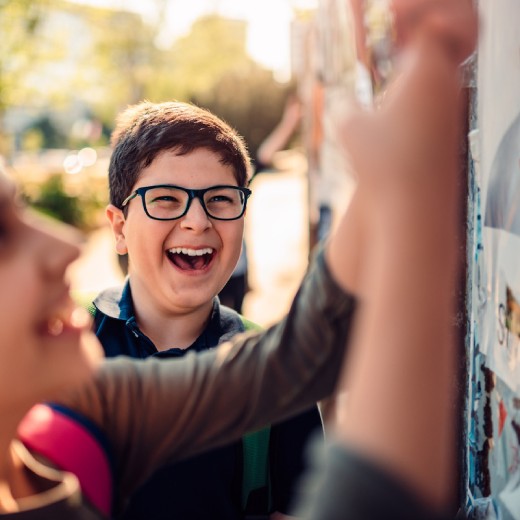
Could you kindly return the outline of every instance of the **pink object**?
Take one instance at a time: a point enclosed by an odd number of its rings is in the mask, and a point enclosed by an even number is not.
[[[19,425],[18,434],[19,438],[31,452],[41,455],[54,464],[61,470],[73,473],[79,480],[82,492],[89,501],[104,515],[110,516],[112,501],[112,473],[109,460],[104,448],[99,440],[88,428],[88,422],[84,424],[73,416],[44,404],[38,404],[32,408]]]

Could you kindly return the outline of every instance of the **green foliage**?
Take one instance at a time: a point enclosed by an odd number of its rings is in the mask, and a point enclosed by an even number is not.
[[[145,97],[147,84],[153,81],[155,65],[160,54],[154,43],[154,31],[152,27],[144,23],[141,17],[134,13],[124,12],[115,12],[107,13],[99,10],[92,18],[93,49],[89,77],[97,95],[92,100],[94,104],[104,114],[110,105],[113,110],[127,104],[136,103]]]
[[[244,136],[253,154],[261,141],[275,125],[281,114],[287,87],[276,82],[270,73],[254,62],[246,50],[246,23],[213,15],[202,18],[194,23],[189,34],[173,43],[170,49],[158,48],[155,41],[161,22],[159,17],[153,25],[134,13],[94,7],[61,0],[0,0],[0,83],[0,142],[4,148],[17,141],[33,150],[39,146],[73,148],[106,143],[118,113],[128,105],[146,99],[157,102],[175,99],[195,102],[212,110],[225,119]],[[17,107],[25,114],[49,114],[26,127],[18,128],[16,140],[2,133],[2,107]],[[103,132],[96,142],[77,137],[70,130],[76,120],[87,117],[102,123]],[[155,4],[164,6],[167,0],[155,0]],[[59,127],[52,128],[52,121],[59,121]]]
[[[291,88],[288,84],[280,84],[274,80],[271,72],[264,69],[253,63],[248,69],[228,73],[220,78],[211,89],[193,97],[194,102],[209,109],[232,125],[245,139],[252,157],[255,158],[258,147],[279,121],[283,111],[286,98]]]
[[[68,195],[64,189],[62,175],[57,174],[50,177],[42,186],[38,197],[32,203],[33,206],[46,214],[64,222],[81,228],[83,218],[83,213],[79,202],[78,197]]]
[[[39,135],[40,137],[41,148],[64,148],[67,144],[67,139],[49,116],[50,115],[45,114],[32,123],[26,132]]]
[[[259,145],[279,121],[289,87],[275,81],[271,72],[258,65],[246,52],[246,26],[244,22],[226,19],[214,14],[201,18],[194,23],[189,34],[175,42],[171,49],[161,56],[161,65],[155,71],[153,82],[147,88],[147,98],[153,101],[161,101],[172,99],[190,101],[207,108],[221,117],[234,127],[245,139],[253,157]]]
[[[42,57],[42,40],[40,31],[50,6],[54,4],[54,0],[1,0],[0,5],[0,55],[2,59],[0,63],[0,115],[9,106],[27,102],[31,97],[27,95],[31,90],[30,85],[36,68]]]
[[[191,32],[186,36],[178,40],[173,46],[170,53],[171,58],[168,75],[174,80],[175,90],[185,98],[212,88],[224,76],[235,70],[242,70],[249,67],[253,62],[246,52],[246,27],[244,22],[226,19],[216,15],[212,15],[201,18],[193,24]]]
[[[92,228],[95,217],[100,208],[101,204],[96,198],[91,195],[80,196],[68,194],[64,185],[64,177],[61,173],[52,175],[41,185],[39,193],[34,197],[29,199],[30,205],[43,213],[56,219],[81,229],[86,230]]]

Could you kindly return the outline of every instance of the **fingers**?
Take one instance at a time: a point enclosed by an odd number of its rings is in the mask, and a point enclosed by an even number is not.
[[[396,42],[399,47],[405,47],[418,38],[426,38],[435,40],[442,45],[455,64],[461,64],[474,50],[476,45],[478,33],[478,16],[472,0],[392,0],[391,4],[394,15],[394,23],[396,35]]]

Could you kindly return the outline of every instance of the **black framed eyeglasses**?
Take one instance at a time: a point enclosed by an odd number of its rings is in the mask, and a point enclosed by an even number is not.
[[[201,189],[189,189],[173,185],[157,185],[141,187],[132,192],[123,202],[121,206],[123,209],[134,197],[141,196],[144,211],[149,218],[157,220],[173,220],[181,218],[187,213],[194,198],[198,198],[207,216],[217,220],[235,220],[240,218],[245,212],[247,201],[252,192],[249,188],[225,185],[219,185]]]

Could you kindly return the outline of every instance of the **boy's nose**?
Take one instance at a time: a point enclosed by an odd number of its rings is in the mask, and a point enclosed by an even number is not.
[[[63,277],[66,270],[71,263],[79,257],[80,251],[80,245],[84,239],[83,235],[73,228],[64,224],[44,221],[41,217],[30,215],[27,219],[27,225],[35,238],[35,253],[39,260],[42,269],[48,276],[55,277]]]
[[[181,227],[187,229],[191,229],[197,231],[203,231],[211,226],[211,220],[206,213],[203,207],[201,202],[198,198],[194,198],[191,202],[190,206],[187,213],[181,219]]]

